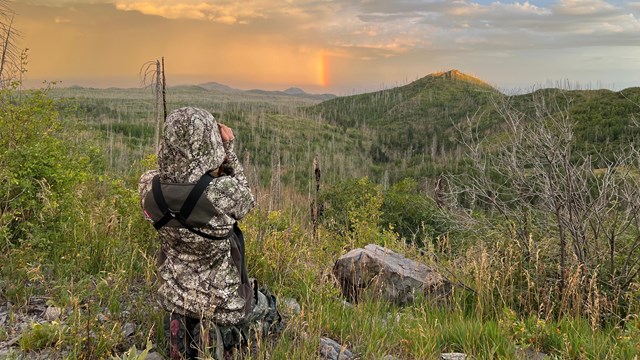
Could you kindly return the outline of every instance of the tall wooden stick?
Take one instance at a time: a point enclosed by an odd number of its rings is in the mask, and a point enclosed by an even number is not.
[[[162,57],[162,92],[163,112],[163,117],[166,122],[167,113],[166,96],[166,79],[165,74],[164,57]]]
[[[318,239],[318,232],[317,234],[319,218],[321,215],[322,207],[319,201],[319,196],[321,175],[321,171],[318,157],[318,153],[314,158],[313,162],[315,177],[315,194],[314,199],[311,203],[311,218],[313,235],[313,239],[317,241]]]
[[[160,105],[161,104],[160,99],[162,89],[161,80],[161,65],[159,59],[156,62],[156,70],[155,74],[156,76],[155,84],[156,106],[156,123],[155,138],[156,154],[159,150],[159,138],[161,129],[160,124],[161,124]]]

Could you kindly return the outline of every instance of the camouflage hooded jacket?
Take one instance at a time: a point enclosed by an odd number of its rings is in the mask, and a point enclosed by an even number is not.
[[[207,226],[198,230],[216,236],[227,235],[236,221],[243,218],[254,205],[255,201],[233,147],[234,141],[222,142],[218,126],[213,116],[204,110],[187,107],[173,111],[166,119],[158,155],[159,169],[146,172],[140,179],[139,190],[141,201],[150,190],[153,177],[159,174],[161,182],[186,183],[195,183],[204,173],[218,168],[225,159],[234,169],[234,175],[215,178],[205,191],[205,195],[220,213],[210,220]],[[221,325],[233,325],[243,320],[245,300],[238,294],[238,287],[241,282],[239,272],[232,260],[229,240],[211,240],[195,234],[186,229],[165,227],[159,230],[161,245],[158,273],[160,282],[159,291],[161,305],[168,311],[196,318],[207,318]]]

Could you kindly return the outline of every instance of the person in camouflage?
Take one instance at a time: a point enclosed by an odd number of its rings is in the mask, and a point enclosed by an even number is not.
[[[151,189],[154,176],[159,175],[161,183],[196,183],[205,172],[214,172],[224,164],[233,168],[233,175],[215,177],[203,194],[216,207],[216,212],[207,225],[197,230],[218,237],[230,236],[232,238],[219,241],[208,239],[183,228],[163,227],[158,230],[161,243],[158,272],[160,283],[158,291],[161,305],[171,314],[166,322],[170,336],[169,353],[172,358],[195,357],[197,353],[189,349],[193,344],[186,339],[193,336],[193,329],[206,320],[220,326],[232,326],[243,322],[247,314],[247,302],[241,291],[241,278],[240,271],[232,256],[235,223],[244,217],[255,204],[255,200],[234,150],[234,136],[231,129],[217,122],[211,114],[201,109],[187,107],[174,110],[166,119],[158,155],[158,170],[148,171],[141,176],[139,183],[140,198],[144,200]]]

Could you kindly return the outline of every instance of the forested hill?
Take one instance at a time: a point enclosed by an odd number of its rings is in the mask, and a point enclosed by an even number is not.
[[[308,113],[344,129],[354,128],[371,135],[370,157],[377,166],[377,175],[382,176],[383,170],[393,165],[395,178],[410,176],[418,177],[435,175],[445,166],[449,167],[459,163],[462,157],[458,127],[471,122],[483,136],[499,137],[504,121],[503,116],[506,109],[521,112],[526,119],[540,115],[542,106],[547,117],[565,111],[575,123],[575,148],[591,153],[602,152],[606,157],[613,156],[613,151],[636,141],[640,132],[633,122],[634,114],[640,113],[640,88],[631,88],[618,92],[606,90],[570,90],[546,89],[519,95],[506,95],[479,79],[455,70],[428,75],[407,85],[375,92],[333,99],[308,108]]]
[[[505,110],[521,112],[529,121],[544,108],[546,116],[566,110],[574,124],[574,150],[585,155],[600,153],[611,159],[616,151],[638,141],[638,127],[634,125],[634,114],[640,114],[640,88],[632,88],[617,92],[606,90],[569,90],[545,89],[526,94],[509,96],[476,78],[455,70],[427,75],[407,85],[375,92],[337,98],[322,102],[290,96],[269,96],[254,94],[208,91],[199,87],[172,87],[167,96],[169,110],[181,106],[198,106],[214,112],[218,118],[239,130],[240,145],[256,168],[262,183],[269,183],[276,164],[280,163],[283,181],[303,184],[310,161],[318,153],[325,164],[327,179],[336,179],[349,174],[356,176],[368,175],[373,181],[380,182],[387,178],[391,184],[408,176],[417,179],[434,178],[445,171],[464,172],[464,148],[460,142],[460,129],[469,131],[469,125],[490,139],[484,144],[493,144],[501,138]],[[68,88],[52,90],[51,95],[57,98],[75,99],[75,105],[64,110],[77,109],[79,117],[108,133],[115,131],[134,142],[148,144],[155,131],[154,100],[151,91],[140,89],[94,89]],[[113,161],[115,167],[122,162]]]
[[[338,98],[326,101],[312,108],[312,112],[321,114],[325,119],[340,126],[355,127],[363,125],[374,126],[384,126],[398,122],[409,125],[420,126],[415,122],[422,123],[438,122],[444,118],[463,115],[470,111],[474,112],[486,104],[489,97],[502,95],[498,91],[483,81],[455,70],[446,72],[434,73],[406,85],[374,92]]]

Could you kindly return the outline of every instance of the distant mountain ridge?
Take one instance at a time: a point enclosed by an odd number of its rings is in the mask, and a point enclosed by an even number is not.
[[[244,90],[233,88],[229,86],[215,82],[209,82],[196,85],[210,91],[216,91],[235,94],[244,93],[255,94],[269,96],[290,96],[306,98],[322,101],[333,99],[337,97],[336,95],[328,93],[320,94],[310,94],[299,88],[295,87],[291,87],[283,91],[275,91],[256,89]]]
[[[243,90],[236,89],[220,83],[214,82],[209,82],[197,85],[207,90],[226,92],[233,93],[241,92]]]
[[[203,84],[193,85],[178,85],[169,87],[170,90],[188,91],[197,93],[214,92],[221,94],[237,95],[242,96],[242,94],[263,96],[268,97],[278,97],[282,100],[286,100],[286,98],[295,98],[301,100],[312,100],[316,102],[320,102],[333,99],[338,96],[329,93],[319,94],[314,94],[308,93],[301,89],[296,87],[291,87],[281,91],[273,91],[257,89],[244,90],[233,88],[227,85],[215,82],[208,82]],[[89,91],[128,91],[145,90],[141,88],[122,88],[112,87],[105,89],[74,85],[64,88],[58,88],[76,92]]]

